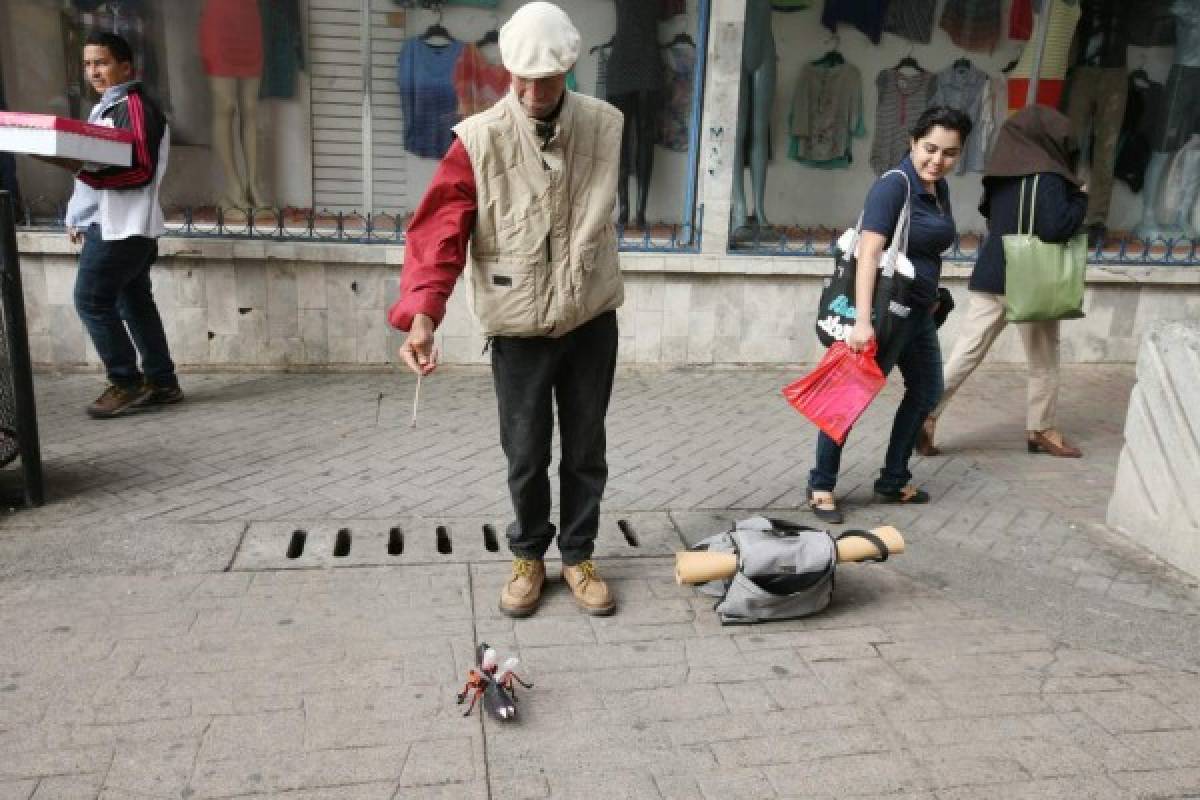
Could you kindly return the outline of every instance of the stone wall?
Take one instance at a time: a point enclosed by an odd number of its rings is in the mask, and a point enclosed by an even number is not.
[[[403,248],[396,246],[163,238],[153,282],[176,360],[185,367],[312,367],[385,364],[392,360],[402,336],[388,329],[384,313],[396,295]],[[830,268],[828,259],[622,253],[628,297],[620,313],[622,363],[673,366],[684,365],[787,364],[817,361],[822,351],[811,328],[821,281]],[[1085,319],[1062,325],[1064,362],[1133,362],[1143,332],[1158,319],[1200,319],[1200,269],[1127,268],[1090,270]],[[99,364],[73,307],[72,292],[77,254],[61,234],[22,232],[18,237],[33,359],[40,366],[65,368]],[[439,335],[445,363],[484,363],[483,343],[467,310],[463,291],[457,291]],[[942,333],[947,355],[966,304],[965,280],[970,266],[950,264],[945,279],[960,304]],[[1007,330],[988,357],[994,362],[1024,362],[1016,331]]]
[[[1137,361],[1137,381],[1131,396],[1125,429],[1125,444],[1119,460],[1114,489],[1108,511],[1108,523],[1174,565],[1200,578],[1200,321],[1159,323],[1148,332]]]

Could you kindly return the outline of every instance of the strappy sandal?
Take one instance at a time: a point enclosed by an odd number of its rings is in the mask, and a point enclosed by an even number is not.
[[[909,485],[899,490],[891,491],[884,491],[877,488],[874,490],[877,497],[884,502],[888,503],[911,504],[924,504],[929,503],[931,498],[929,494],[925,491]]]
[[[808,507],[817,518],[824,522],[832,524],[841,524],[844,518],[842,513],[838,508],[832,493],[818,490],[820,496],[810,488],[806,488]]]

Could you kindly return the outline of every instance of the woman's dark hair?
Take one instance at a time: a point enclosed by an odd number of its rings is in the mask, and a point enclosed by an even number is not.
[[[958,109],[947,106],[933,106],[923,112],[910,130],[911,137],[915,140],[919,140],[928,134],[933,128],[938,126],[951,130],[957,131],[964,143],[971,132],[973,127],[972,121],[967,114]]]
[[[92,30],[87,36],[84,42],[84,46],[101,46],[106,47],[117,62],[133,63],[133,52],[127,40],[117,34],[106,31]]]

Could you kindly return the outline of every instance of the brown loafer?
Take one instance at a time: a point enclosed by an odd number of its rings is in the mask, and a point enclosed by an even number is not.
[[[1053,429],[1049,429],[1042,431],[1027,431],[1027,447],[1029,453],[1043,453],[1062,458],[1080,458],[1082,454],[1081,450],[1067,443],[1061,433]]]
[[[499,605],[500,611],[507,616],[520,618],[530,616],[538,608],[545,579],[545,567],[543,561],[530,559],[514,558],[511,577],[503,587]]]
[[[586,560],[576,565],[563,567],[562,576],[572,591],[577,603],[584,612],[596,616],[608,616],[616,611],[616,601],[606,582],[597,575],[594,563],[590,560]]]
[[[934,437],[936,422],[933,418],[927,418],[919,430],[916,442],[915,449],[917,453],[923,456],[937,456],[941,454],[941,450],[934,445]]]

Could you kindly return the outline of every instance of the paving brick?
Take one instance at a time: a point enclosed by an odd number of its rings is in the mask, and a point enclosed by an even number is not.
[[[721,766],[731,768],[755,767],[858,754],[888,752],[890,748],[884,735],[873,726],[858,726],[819,731],[806,731],[786,734],[776,733],[766,736],[712,744],[711,748]]]
[[[927,782],[909,759],[896,757],[892,754],[865,754],[818,760],[786,765],[764,767],[763,771],[780,797],[804,797],[821,796],[846,797],[879,794],[894,794],[926,788]]]
[[[604,772],[563,774],[550,777],[550,796],[567,800],[588,800],[595,797],[601,787],[605,797],[617,800],[657,800],[660,796],[654,778],[647,773],[635,772],[615,769]]]
[[[101,791],[101,785],[104,777],[101,773],[93,775],[82,775],[47,777],[40,780],[30,800],[95,800]]]
[[[398,782],[408,754],[408,746],[398,747],[377,747],[314,751],[301,754],[282,754],[260,759],[211,762],[203,761],[197,763],[189,787],[197,799],[223,797],[257,793],[270,794],[294,790],[335,787],[357,783]]]
[[[759,769],[723,769],[717,772],[703,773],[696,776],[696,781],[704,800],[718,800],[718,798],[743,798],[750,800],[757,798],[769,799],[777,796],[765,774]]]
[[[1068,779],[1046,779],[943,789],[937,792],[938,800],[1072,800],[1079,797],[1094,798],[1098,800],[1124,800],[1130,795],[1110,780],[1100,776],[1075,776]]]
[[[1107,730],[1114,733],[1182,729],[1193,727],[1186,719],[1172,712],[1155,699],[1133,691],[1112,691],[1110,692],[1072,695],[1064,694],[1053,697],[1052,704],[1059,711],[1082,711],[1094,719]]]
[[[938,789],[960,786],[1013,782],[1025,779],[1030,776],[1018,761],[986,744],[969,743],[952,745],[940,745],[934,748],[914,747],[909,751],[918,763],[918,769],[933,788]]]
[[[198,741],[182,741],[166,742],[156,741],[118,744],[104,780],[105,789],[125,791],[135,795],[162,796],[180,796],[188,786],[197,759]]]

